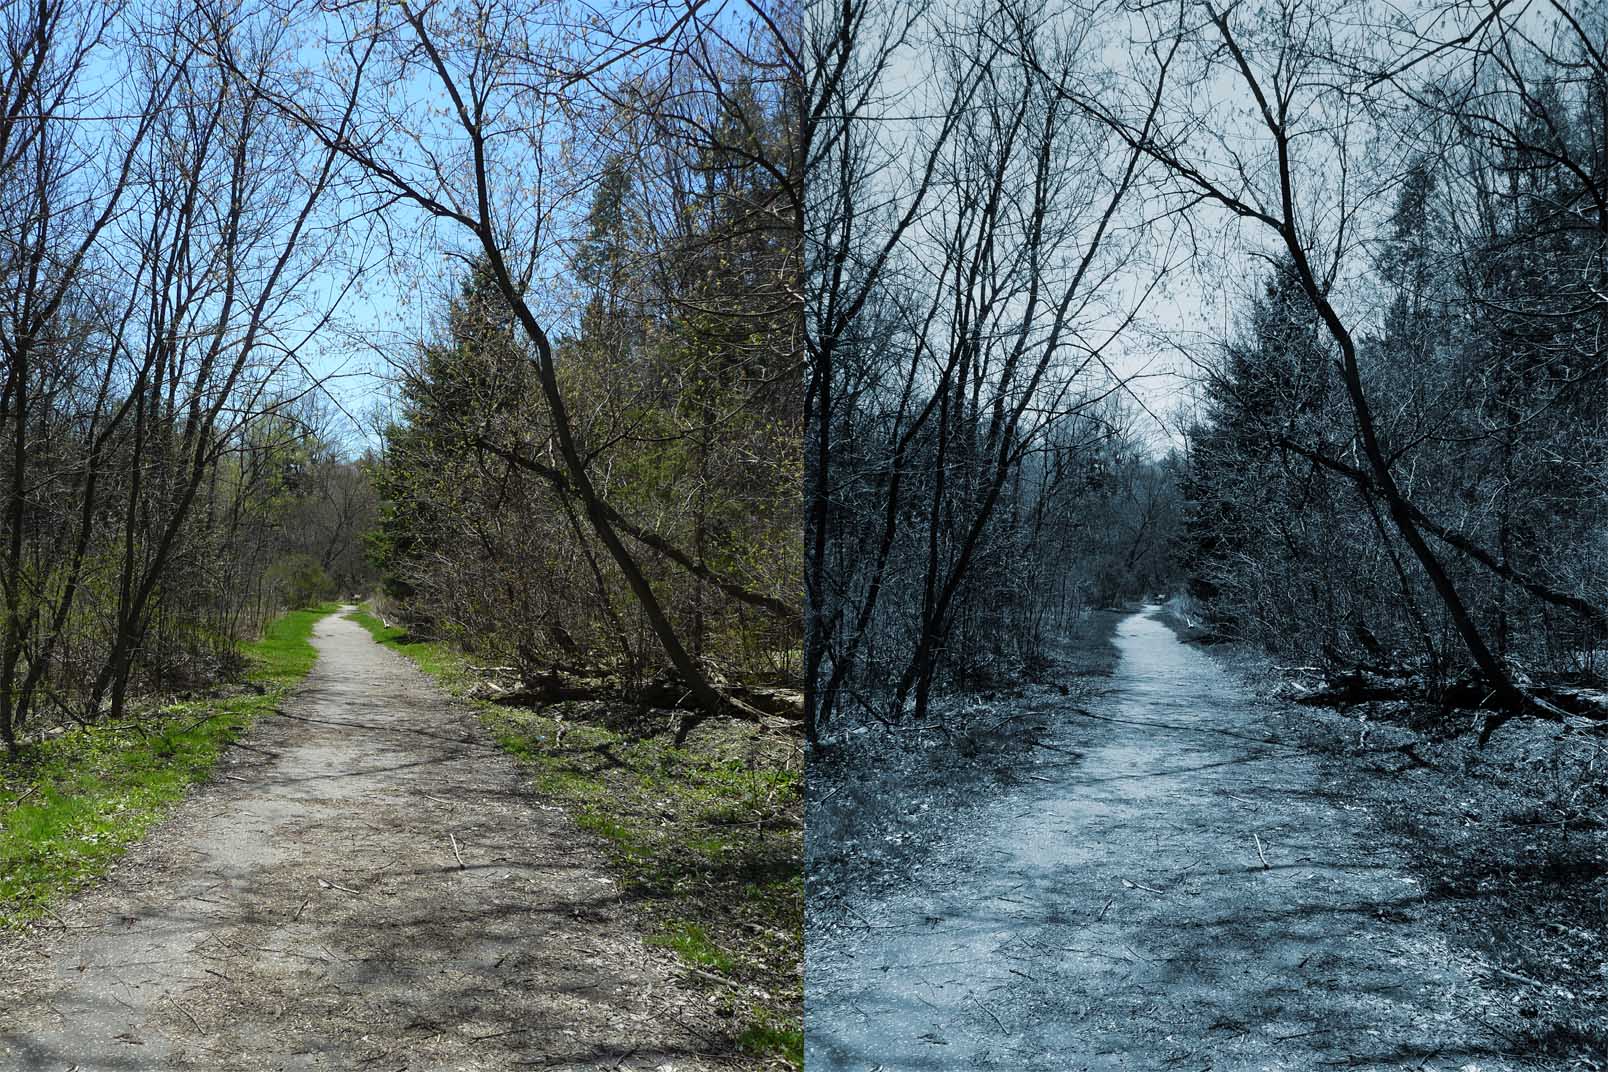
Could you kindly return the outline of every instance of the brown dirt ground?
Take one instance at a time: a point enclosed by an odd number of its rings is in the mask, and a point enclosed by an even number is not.
[[[1205,654],[1182,644],[1151,615],[1132,615],[1116,628],[1120,661],[1101,696],[1062,698],[1054,689],[1031,690],[949,736],[942,753],[972,750],[965,769],[936,765],[928,778],[901,773],[889,783],[913,787],[903,809],[874,805],[875,829],[856,821],[857,805],[878,795],[867,774],[813,779],[806,974],[807,1067],[813,1070],[978,1069],[1418,1069],[1469,1072],[1566,1066],[1513,1047],[1520,1011],[1488,987],[1485,967],[1426,913],[1426,892],[1369,809],[1325,791],[1324,759],[1303,744],[1289,713],[1266,708]],[[1013,713],[1014,743],[978,731]]]
[[[320,661],[281,714],[264,720],[221,762],[213,781],[120,862],[109,879],[69,902],[59,917],[0,944],[0,1067],[8,1070],[301,1069],[710,1069],[743,1066],[740,1060],[708,1052],[719,1035],[705,998],[679,986],[672,953],[643,945],[594,846],[559,809],[532,796],[513,761],[486,739],[470,710],[452,704],[406,660],[377,646],[359,625],[334,615],[316,626]]]

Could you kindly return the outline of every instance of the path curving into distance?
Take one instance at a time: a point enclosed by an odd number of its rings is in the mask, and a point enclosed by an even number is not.
[[[1350,1069],[1503,1070],[1517,1067],[1477,1022],[1483,996],[1443,937],[1415,921],[1419,889],[1376,835],[1366,811],[1320,796],[1314,760],[1269,730],[1266,713],[1206,655],[1179,642],[1147,609],[1121,622],[1116,639],[1121,656],[1110,690],[1082,715],[1068,709],[1021,780],[977,813],[957,821],[946,858],[912,876],[906,889],[857,907],[862,923],[834,929],[807,948],[807,1066],[811,1072],[923,1072],[927,1070]]]
[[[691,995],[675,986],[673,965],[628,928],[612,879],[562,810],[533,797],[511,759],[486,739],[471,710],[454,704],[405,659],[377,645],[357,623],[331,615],[314,629],[319,661],[280,715],[265,718],[220,762],[215,778],[118,864],[111,877],[65,906],[60,919],[69,929],[40,927],[0,945],[0,1068],[10,1072],[111,1072],[115,1070],[434,1070],[713,1068],[694,1029],[682,1023]]]

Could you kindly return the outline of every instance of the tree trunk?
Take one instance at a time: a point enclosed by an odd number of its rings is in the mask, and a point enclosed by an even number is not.
[[[484,252],[493,268],[500,289],[537,352],[536,368],[538,380],[553,420],[554,437],[571,484],[581,500],[589,524],[625,578],[648,623],[674,669],[686,683],[701,707],[710,714],[734,713],[757,720],[758,714],[745,704],[723,696],[711,686],[683,644],[640,567],[610,523],[609,512],[593,485],[573,437],[568,411],[557,380],[550,340],[517,290],[501,254],[488,230],[479,234]]]
[[[1504,667],[1491,650],[1447,572],[1415,523],[1415,511],[1395,482],[1390,465],[1379,442],[1372,412],[1362,383],[1355,342],[1318,284],[1292,227],[1285,228],[1286,245],[1296,265],[1304,289],[1342,353],[1342,377],[1357,424],[1357,432],[1375,487],[1384,499],[1388,516],[1429,578],[1474,663],[1487,680],[1500,707],[1510,713],[1489,718],[1479,738],[1482,746],[1499,724],[1512,714],[1535,707],[1537,703],[1514,685]]]

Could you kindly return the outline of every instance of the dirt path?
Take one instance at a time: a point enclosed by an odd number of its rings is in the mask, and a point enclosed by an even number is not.
[[[304,1069],[692,1069],[720,1067],[700,1056],[699,1015],[673,981],[675,968],[627,927],[614,885],[564,813],[531,798],[512,762],[483,736],[471,713],[453,705],[405,660],[375,644],[360,626],[336,616],[320,621],[313,638],[321,658],[282,716],[265,719],[220,765],[218,778],[119,864],[112,877],[61,912],[69,931],[39,929],[0,948],[0,1067],[7,1070]]]
[[[1367,813],[1318,796],[1314,759],[1280,741],[1223,671],[1148,615],[1134,615],[1117,629],[1121,659],[1110,694],[1084,718],[1069,711],[1021,781],[970,816],[949,818],[948,850],[897,892],[855,907],[847,925],[813,929],[807,949],[807,1061],[812,1072],[943,1069],[1465,1069],[1486,1072],[1520,1067],[1481,1025],[1486,996],[1442,937],[1415,922],[1420,890],[1373,837]]]

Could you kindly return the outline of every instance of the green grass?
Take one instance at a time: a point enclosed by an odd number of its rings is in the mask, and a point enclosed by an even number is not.
[[[261,640],[243,646],[253,668],[252,678],[265,684],[280,686],[294,685],[307,675],[316,661],[317,653],[309,641],[316,621],[339,609],[339,604],[328,603],[288,613],[270,623]]]
[[[774,1022],[765,1018],[762,1010],[756,1010],[754,1016],[738,1037],[738,1047],[743,1052],[759,1056],[777,1055],[783,1057],[796,1068],[802,1068],[804,1061],[804,1037],[802,1029],[796,1025]]]
[[[557,703],[538,711],[477,701],[481,723],[502,748],[526,763],[536,790],[564,806],[578,826],[599,838],[623,887],[645,915],[649,943],[672,949],[691,968],[731,980],[735,988],[714,986],[710,994],[732,1020],[732,1048],[770,1064],[802,1065],[802,772],[797,743],[724,718],[705,721],[679,749],[673,742],[674,722],[662,713],[644,719],[627,704]],[[461,692],[474,680],[466,656],[445,641],[418,641],[361,609],[349,615],[383,644],[407,656],[451,691]]]
[[[730,972],[735,965],[732,957],[715,944],[699,924],[687,921],[677,921],[668,926],[665,931],[647,939],[649,944],[671,948],[689,963],[722,972]]]
[[[273,709],[282,696],[309,671],[317,655],[309,641],[314,622],[337,608],[332,604],[287,614],[270,625],[263,640],[242,646],[262,691],[169,705],[159,710],[64,732],[28,746],[17,759],[0,762],[0,928],[15,928],[51,912],[61,900],[99,878],[118,857],[170,811],[193,784],[205,778],[224,748],[239,737],[257,716]]]

